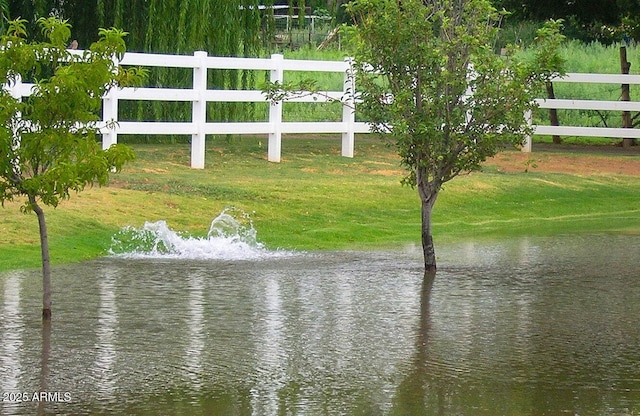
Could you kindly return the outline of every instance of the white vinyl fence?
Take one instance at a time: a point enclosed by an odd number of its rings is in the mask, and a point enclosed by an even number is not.
[[[115,128],[104,132],[103,146],[107,147],[117,142],[117,134],[192,134],[191,164],[192,168],[205,168],[205,135],[236,134],[268,134],[268,161],[280,162],[282,133],[340,133],[342,137],[342,156],[354,157],[354,134],[369,132],[368,124],[355,121],[354,102],[348,98],[354,90],[354,78],[349,60],[338,61],[288,60],[277,54],[265,59],[251,58],[210,57],[204,52],[195,52],[193,56],[188,56],[127,53],[120,64],[130,66],[152,66],[193,68],[193,89],[149,88],[134,88],[112,89],[104,98],[104,120],[118,120],[118,100],[179,101],[192,101],[192,122],[118,122]],[[207,69],[269,70],[271,82],[283,82],[285,71],[337,72],[344,74],[344,86],[342,91],[327,91],[317,94],[294,98],[289,101],[319,103],[337,99],[344,102],[341,122],[282,122],[283,103],[270,104],[268,122],[207,122],[206,102],[266,102],[266,96],[260,90],[212,90],[207,88]]]
[[[354,157],[354,133],[369,133],[369,124],[355,121],[354,103],[352,98],[355,85],[350,59],[342,61],[288,60],[278,53],[268,58],[209,57],[206,52],[197,51],[192,55],[167,55],[140,53],[126,53],[120,64],[126,66],[178,68],[193,68],[193,87],[188,89],[164,88],[113,88],[103,98],[102,132],[104,149],[117,142],[118,135],[191,135],[191,168],[201,168],[205,167],[205,135],[243,134],[256,135],[263,134],[268,135],[268,161],[280,162],[282,134],[327,133],[340,133],[342,137],[342,156]],[[292,98],[286,101],[318,103],[339,100],[343,102],[342,120],[331,122],[282,122],[283,102],[269,105],[268,122],[207,122],[207,102],[268,102],[261,90],[213,90],[207,88],[208,69],[230,69],[270,71],[270,81],[283,83],[285,71],[333,72],[343,74],[344,85],[342,91],[328,91]],[[119,121],[118,108],[121,100],[141,101],[192,102],[192,117],[190,122],[140,121]],[[15,98],[30,96],[33,85],[19,82],[6,87]]]
[[[342,137],[342,156],[354,157],[354,134],[370,132],[368,123],[355,122],[353,94],[355,90],[355,81],[349,58],[342,61],[288,60],[277,54],[267,58],[209,57],[206,52],[197,51],[192,55],[167,55],[140,53],[126,53],[120,65],[127,66],[193,68],[193,84],[191,89],[159,88],[113,88],[103,99],[103,149],[117,143],[118,134],[141,135],[191,135],[191,167],[200,169],[205,167],[205,135],[235,134],[268,135],[268,161],[280,162],[282,134],[303,133],[340,133]],[[207,102],[267,102],[262,90],[212,90],[207,88],[207,74],[209,69],[230,69],[270,71],[270,81],[283,83],[285,71],[334,72],[343,74],[344,86],[341,91],[325,91],[321,93],[288,99],[288,101],[320,103],[340,99],[343,103],[342,120],[335,122],[282,122],[283,103],[270,104],[267,122],[207,122]],[[118,104],[120,100],[145,101],[179,101],[192,103],[192,118],[190,122],[136,121],[118,121]],[[534,126],[534,134],[541,135],[587,136],[621,138],[640,138],[640,129],[609,128],[570,126],[539,126]],[[537,99],[540,108],[608,110],[613,111],[640,111],[640,102],[605,101],[587,100]],[[553,82],[607,83],[612,84],[640,84],[640,75],[598,74],[579,74],[571,73]],[[9,87],[14,97],[29,96],[32,85],[18,83]],[[531,139],[529,136],[523,148],[525,152],[531,152]]]
[[[600,127],[562,126],[546,126],[536,125],[533,134],[543,135],[621,138],[635,139],[640,138],[640,129]],[[628,101],[575,100],[559,99],[536,99],[540,108],[549,109],[591,110],[612,111],[621,112],[625,111],[632,112],[640,112],[640,102]],[[623,84],[640,84],[640,75],[612,74],[595,74],[569,73],[564,77],[555,79],[553,83],[588,83],[615,84],[619,86]]]

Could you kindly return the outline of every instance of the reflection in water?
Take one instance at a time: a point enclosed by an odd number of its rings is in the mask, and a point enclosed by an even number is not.
[[[441,414],[442,410],[440,400],[430,400],[434,396],[441,399],[444,391],[444,386],[440,384],[431,385],[429,375],[433,373],[431,366],[430,349],[431,349],[430,334],[432,328],[431,313],[431,294],[436,275],[432,273],[424,273],[420,295],[420,311],[418,329],[416,338],[414,358],[398,387],[393,402],[393,414],[414,415],[422,414],[426,408],[433,414]]]
[[[253,415],[274,415],[279,413],[279,401],[278,392],[284,387],[285,371],[286,366],[284,362],[283,333],[284,321],[281,304],[279,282],[275,276],[267,280],[264,287],[259,287],[264,293],[256,298],[264,298],[261,316],[257,319],[263,324],[256,328],[256,350],[258,355],[256,364],[257,378],[256,384],[251,390]]]
[[[118,329],[118,311],[116,293],[116,270],[105,267],[100,274],[97,282],[98,286],[99,299],[95,346],[96,354],[93,371],[96,383],[96,389],[100,396],[106,400],[113,399],[118,381],[116,377],[116,358],[117,352],[115,347],[116,337]]]
[[[20,275],[16,273],[12,273],[3,281],[4,287],[0,317],[0,337],[1,341],[0,358],[0,366],[3,370],[0,374],[0,392],[4,394],[19,392],[19,382],[23,374],[23,369],[22,364],[24,321],[22,315],[20,302],[21,296],[21,279]],[[12,408],[17,408],[17,404],[12,402],[13,397],[3,397],[0,403],[1,414],[13,412]]]
[[[203,387],[202,382],[202,355],[205,348],[205,339],[204,302],[204,286],[203,277],[199,274],[194,274],[189,277],[188,313],[187,317],[188,339],[189,343],[185,351],[186,368],[188,376],[191,380],[192,386],[196,391]]]
[[[45,336],[40,321],[24,319],[26,309],[37,311],[40,288],[37,274],[0,274],[0,365],[0,387],[5,391],[71,391],[74,400],[45,406],[49,414],[127,414],[144,415],[235,414],[239,415],[306,414],[419,415],[448,414],[639,414],[640,406],[640,332],[637,328],[640,305],[637,259],[628,254],[640,252],[640,238],[631,236],[593,236],[554,239],[534,238],[502,242],[463,243],[440,248],[440,270],[435,280],[421,275],[420,251],[396,253],[368,252],[317,253],[257,260],[194,261],[157,259],[107,259],[55,269],[57,311],[51,335],[51,350],[40,347]],[[1,414],[32,415],[35,408],[2,403]]]
[[[51,342],[52,324],[51,320],[42,321],[42,337],[41,339],[42,343],[40,367],[40,377],[39,392],[50,392],[49,383],[50,373],[49,364],[51,353]],[[47,401],[43,400],[37,402],[37,414],[38,416],[46,414],[46,409]]]
[[[354,314],[354,289],[351,285],[345,284],[334,291],[335,301],[335,316],[333,319],[335,327],[333,331],[334,347],[337,353],[338,362],[336,363],[337,367],[344,371],[350,367],[349,357],[353,355],[356,350],[355,345],[355,335],[359,330],[356,324],[356,318]]]

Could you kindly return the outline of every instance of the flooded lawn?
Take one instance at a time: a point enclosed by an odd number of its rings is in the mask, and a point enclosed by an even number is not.
[[[600,235],[519,239],[497,242],[476,242],[438,247],[441,267],[432,286],[422,278],[420,250],[409,247],[393,252],[270,253],[246,258],[203,259],[174,256],[113,257],[53,269],[53,323],[49,331],[41,325],[41,278],[38,270],[0,273],[0,415],[66,414],[201,415],[546,415],[623,415],[640,413],[640,290],[640,237]]]

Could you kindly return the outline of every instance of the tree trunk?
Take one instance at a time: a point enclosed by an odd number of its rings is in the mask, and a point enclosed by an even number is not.
[[[427,199],[421,196],[422,202],[422,239],[425,273],[435,273],[436,269],[436,259],[435,250],[431,228],[431,214],[433,206],[437,197],[437,191],[429,195]]]
[[[51,269],[49,253],[48,236],[44,212],[42,208],[37,203],[34,197],[29,197],[30,205],[38,217],[41,247],[43,282],[43,306],[42,315],[43,321],[51,320]]]
[[[549,114],[550,124],[552,126],[559,126],[559,120],[556,108],[552,108],[548,110]],[[555,94],[553,84],[552,82],[546,82],[547,98],[550,99],[555,99]],[[557,135],[553,135],[553,143],[559,144],[562,142],[561,137]]]
[[[430,181],[425,168],[419,166],[416,170],[416,183],[421,201],[422,205],[421,211],[422,239],[423,255],[424,259],[425,273],[436,272],[436,259],[431,227],[431,215],[432,209],[436,201],[440,188],[439,182],[434,179]]]

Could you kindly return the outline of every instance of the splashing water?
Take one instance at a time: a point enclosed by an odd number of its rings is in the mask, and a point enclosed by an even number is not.
[[[122,257],[135,258],[175,258],[184,259],[247,260],[288,256],[293,253],[280,250],[267,250],[263,244],[257,241],[257,233],[248,214],[232,208],[227,208],[212,221],[207,237],[192,237],[172,230],[165,221],[145,222],[142,228],[138,228],[127,226],[113,236],[110,254]]]

